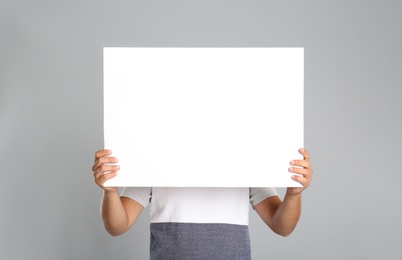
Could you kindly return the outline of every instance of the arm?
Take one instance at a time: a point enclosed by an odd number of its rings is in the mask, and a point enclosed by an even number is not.
[[[303,175],[301,176],[295,175],[291,178],[300,183],[304,186],[300,188],[288,188],[283,201],[280,200],[279,197],[275,196],[268,198],[253,207],[265,223],[276,233],[283,236],[289,236],[295,228],[301,215],[302,193],[309,185],[312,177],[312,170],[310,162],[310,157],[308,153],[305,149],[300,149],[299,152],[304,156],[304,160],[295,160],[291,161],[292,168],[291,166],[288,171]]]
[[[277,196],[274,196],[266,199],[253,207],[259,215],[266,224],[276,233],[283,236],[288,236],[292,233],[295,228],[300,217],[301,209],[301,195],[292,196],[287,193],[283,201]]]
[[[101,205],[101,213],[105,228],[112,236],[116,236],[122,234],[131,228],[143,210],[143,206],[134,200],[124,197],[119,196],[117,187],[104,187],[104,183],[108,180],[116,176],[120,167],[116,165],[109,165],[118,161],[116,157],[110,157],[112,151],[108,150],[101,150],[95,153],[95,162],[92,168],[96,184],[100,186],[103,190],[103,195]]]

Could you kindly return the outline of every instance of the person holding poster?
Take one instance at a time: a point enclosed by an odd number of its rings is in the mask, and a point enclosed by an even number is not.
[[[251,259],[248,223],[249,203],[271,230],[282,236],[289,236],[297,225],[301,212],[302,193],[310,184],[313,172],[308,151],[302,147],[298,152],[303,156],[303,160],[290,160],[289,172],[294,173],[291,178],[300,183],[302,187],[289,187],[282,201],[274,188],[202,188],[126,187],[120,195],[117,187],[105,187],[104,183],[117,175],[120,168],[117,164],[119,159],[112,156],[112,151],[104,149],[96,152],[94,164],[92,168],[96,184],[103,188],[103,196],[101,204],[101,214],[105,228],[113,237],[124,233],[132,227],[145,207],[150,205],[151,223],[150,227],[151,231],[150,260],[165,259]]]

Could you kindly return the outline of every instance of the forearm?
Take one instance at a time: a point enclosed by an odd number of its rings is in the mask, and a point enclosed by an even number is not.
[[[112,236],[116,236],[121,234],[125,232],[129,229],[129,219],[126,211],[121,201],[118,191],[104,191],[101,206],[101,213],[104,225],[106,229]]]
[[[272,229],[274,232],[283,236],[287,236],[291,234],[295,228],[297,224],[301,214],[301,193],[296,195],[291,195],[287,193],[286,194],[281,204],[273,216],[272,223]]]

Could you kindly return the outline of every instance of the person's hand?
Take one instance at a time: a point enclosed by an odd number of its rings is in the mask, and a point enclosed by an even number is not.
[[[291,167],[289,168],[289,172],[299,174],[302,176],[296,175],[292,175],[292,179],[300,183],[303,187],[288,187],[286,192],[290,195],[297,195],[299,194],[308,187],[311,181],[313,172],[310,161],[310,156],[306,149],[302,148],[298,150],[300,154],[303,155],[303,160],[292,160],[290,163]]]
[[[94,164],[92,167],[93,175],[94,173],[95,182],[96,184],[106,191],[118,191],[118,187],[104,187],[104,183],[108,180],[116,176],[117,172],[120,168],[118,165],[110,165],[117,163],[118,159],[114,157],[111,157],[112,151],[104,149],[105,150],[100,150],[95,153],[95,157]]]

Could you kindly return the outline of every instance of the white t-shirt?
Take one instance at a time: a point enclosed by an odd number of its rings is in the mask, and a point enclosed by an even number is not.
[[[248,231],[249,203],[253,206],[271,196],[277,196],[276,190],[272,188],[168,188],[156,187],[152,188],[136,187],[126,187],[120,195],[133,199],[145,207],[150,204],[151,226],[151,246],[150,259],[157,259],[251,259],[250,252],[250,244]]]

